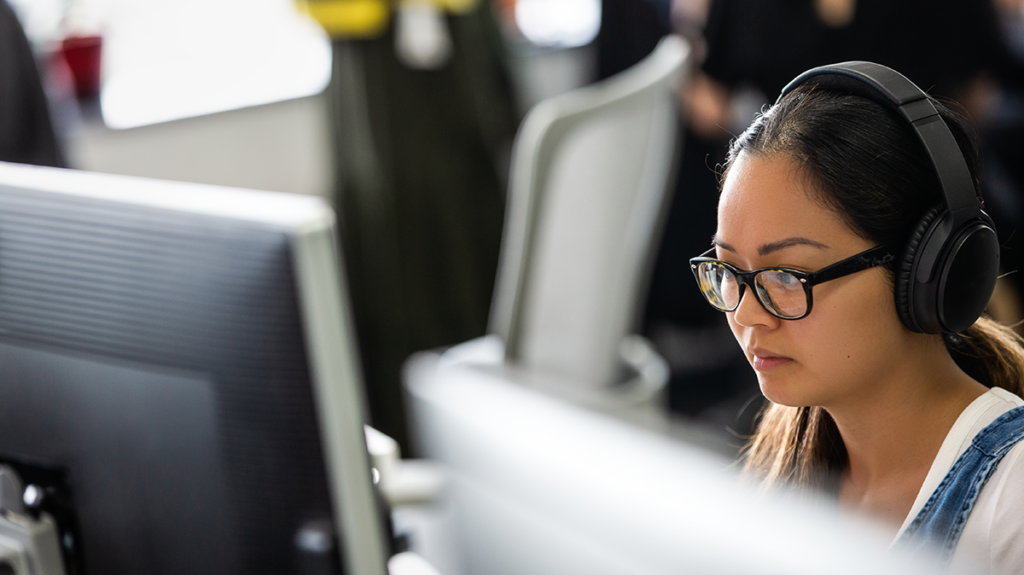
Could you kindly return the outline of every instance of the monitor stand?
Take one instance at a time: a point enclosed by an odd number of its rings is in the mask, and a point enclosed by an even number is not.
[[[47,513],[40,513],[38,519],[26,510],[26,500],[35,501],[38,495],[36,486],[31,486],[26,490],[16,472],[8,465],[0,465],[0,575],[64,575],[64,571],[55,522]]]

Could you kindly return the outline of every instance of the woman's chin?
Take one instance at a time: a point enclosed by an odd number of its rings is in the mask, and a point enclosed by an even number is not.
[[[760,389],[762,393],[767,399],[773,403],[785,406],[794,407],[800,407],[812,404],[804,394],[799,392],[799,387],[792,378],[779,377],[779,375],[757,372],[757,376]]]

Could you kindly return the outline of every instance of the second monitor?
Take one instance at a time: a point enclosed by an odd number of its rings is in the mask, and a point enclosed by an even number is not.
[[[0,458],[44,496],[27,513],[46,513],[57,519],[66,570],[72,573],[333,573],[384,575],[387,537],[375,500],[363,432],[364,402],[338,262],[333,214],[324,202],[313,198],[2,164],[0,179]]]

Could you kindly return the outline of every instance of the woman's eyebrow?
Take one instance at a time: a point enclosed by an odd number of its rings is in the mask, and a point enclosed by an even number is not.
[[[731,252],[736,253],[736,250],[730,245],[720,240],[716,233],[712,239],[712,243],[713,247],[719,247],[727,251]]]
[[[781,240],[765,244],[758,248],[758,254],[762,256],[790,247],[798,245],[805,245],[821,249],[828,249],[829,246],[820,242],[804,237],[791,237]],[[736,250],[730,245],[723,241],[716,235],[712,240],[712,245],[736,254]]]
[[[782,240],[765,244],[758,248],[759,255],[763,256],[792,246],[803,245],[814,247],[820,249],[827,249],[830,247],[820,242],[803,237],[791,237]]]

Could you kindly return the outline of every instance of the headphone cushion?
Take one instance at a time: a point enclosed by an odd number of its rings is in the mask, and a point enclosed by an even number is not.
[[[895,290],[896,308],[900,318],[904,325],[913,331],[918,332],[922,331],[915,319],[910,293],[912,284],[912,271],[919,249],[924,238],[935,223],[946,211],[945,207],[940,205],[929,209],[921,218],[908,239],[895,281]]]

